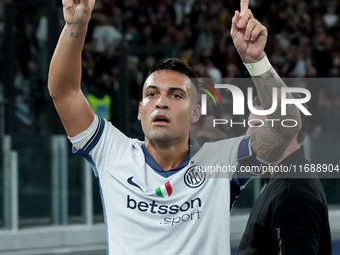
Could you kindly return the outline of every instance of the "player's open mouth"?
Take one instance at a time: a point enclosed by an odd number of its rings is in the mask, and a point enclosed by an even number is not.
[[[153,120],[153,122],[160,123],[168,123],[170,122],[168,118],[166,116],[162,115],[156,115]]]

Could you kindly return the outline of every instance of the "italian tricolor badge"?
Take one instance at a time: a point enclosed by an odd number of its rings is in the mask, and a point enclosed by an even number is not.
[[[173,192],[172,187],[170,183],[170,181],[166,183],[160,187],[155,190],[157,196],[161,197],[166,198],[170,197],[172,193]]]

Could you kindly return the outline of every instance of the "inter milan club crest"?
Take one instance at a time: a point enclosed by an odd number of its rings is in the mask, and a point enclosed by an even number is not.
[[[166,198],[170,197],[173,191],[172,187],[170,183],[170,181],[166,183],[160,187],[155,190],[157,196],[161,197]]]
[[[206,173],[201,171],[199,171],[199,167],[195,166],[191,166],[186,172],[184,176],[184,181],[187,186],[191,188],[196,188],[200,186],[205,182],[206,178]]]

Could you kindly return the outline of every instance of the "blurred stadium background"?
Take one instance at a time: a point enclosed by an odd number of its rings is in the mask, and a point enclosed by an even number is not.
[[[62,13],[61,0],[0,0],[0,138],[2,149],[0,168],[0,254],[105,254],[105,237],[102,210],[97,184],[88,165],[78,156],[72,155],[71,148],[47,91],[47,78],[50,59],[64,23]],[[232,15],[239,6],[239,0],[97,0],[89,27],[83,54],[83,72],[82,87],[92,104],[102,104],[97,113],[102,114],[127,135],[143,139],[140,126],[136,117],[141,89],[148,70],[158,59],[165,57],[178,57],[193,67],[200,77],[220,78],[225,77],[228,81],[248,75],[233,45],[229,34]],[[269,36],[266,51],[271,62],[281,77],[292,78],[335,78],[324,84],[303,84],[313,93],[309,108],[313,115],[309,120],[308,134],[305,145],[310,160],[316,163],[339,164],[340,138],[340,69],[340,1],[249,0],[255,17],[268,28]],[[231,242],[235,253],[251,208],[261,188],[261,179],[251,183],[237,202],[232,212],[231,225]],[[340,179],[321,179],[328,201],[333,243],[333,254],[340,254]],[[224,130],[226,138],[239,135],[245,130]]]

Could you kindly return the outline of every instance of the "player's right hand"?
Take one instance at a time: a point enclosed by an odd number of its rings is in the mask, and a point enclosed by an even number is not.
[[[240,56],[244,63],[253,63],[258,61],[262,59],[265,55],[264,48],[266,44],[267,36],[267,31],[266,27],[262,25],[259,21],[255,19],[249,7],[249,0],[241,0],[240,3],[241,8],[241,12],[236,11],[232,21],[231,35],[233,39],[234,44]]]
[[[86,27],[91,17],[91,15],[95,2],[95,0],[62,0],[63,8],[63,12],[65,21],[68,26],[77,27]]]

